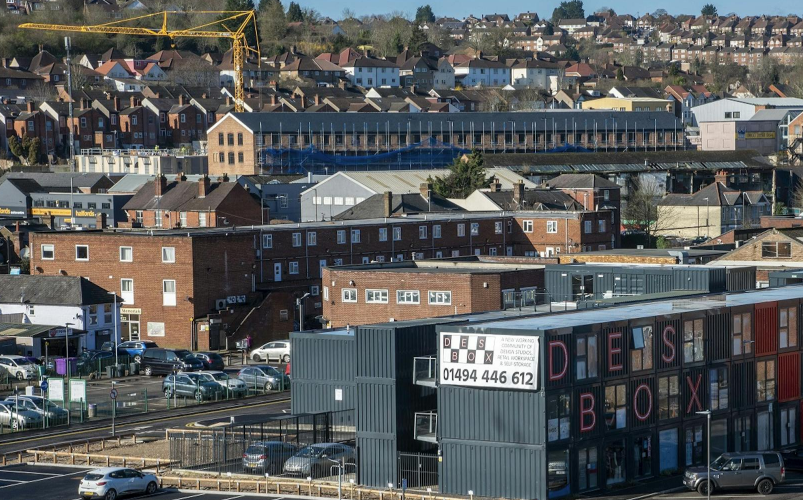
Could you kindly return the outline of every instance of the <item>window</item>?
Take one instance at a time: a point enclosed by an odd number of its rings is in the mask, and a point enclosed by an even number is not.
[[[779,326],[780,348],[796,347],[798,343],[798,335],[796,313],[796,307],[790,307],[788,308],[781,308],[779,312]]]
[[[234,164],[235,155],[233,152],[229,152],[228,155],[228,164]]]
[[[797,412],[795,406],[780,409],[780,423],[781,445],[782,447],[796,444]]]
[[[379,241],[383,242],[386,241],[387,241],[387,228],[379,228]]]
[[[592,226],[592,221],[588,220],[584,221],[584,233],[587,234],[591,234],[592,232],[593,227]]]
[[[759,361],[756,363],[757,377],[757,396],[759,402],[770,401],[775,399],[776,380],[775,371],[775,360],[767,360],[765,361]]]
[[[54,260],[54,244],[42,244],[40,248],[40,255],[42,260]]]
[[[709,409],[713,411],[728,409],[728,367],[717,367],[709,370],[709,381],[710,385],[709,390]]]
[[[734,417],[734,451],[747,451],[752,449],[751,444],[752,424],[752,420],[750,416]]]
[[[223,133],[219,133],[218,136],[218,144],[221,146],[225,145],[224,144],[224,135]]]
[[[671,376],[660,377],[658,387],[658,398],[659,420],[663,420],[675,418],[679,417],[680,399],[679,377],[676,374]]]
[[[163,280],[163,306],[176,306],[176,284],[175,280]]]
[[[180,122],[182,123],[186,123],[186,115],[182,113],[181,115],[180,113]]]
[[[626,384],[618,384],[616,385],[610,385],[605,387],[605,404],[604,411],[607,428],[610,430],[617,429],[622,429],[626,427],[627,423],[627,409]]]
[[[128,246],[120,246],[119,249],[119,260],[122,262],[133,262],[133,251],[132,247]]]
[[[241,146],[243,145],[243,132],[242,134],[241,132],[237,134],[237,144]]]
[[[198,216],[199,218],[199,227],[207,227],[207,213],[205,212],[199,212]]]
[[[634,371],[653,369],[653,330],[652,326],[645,326],[643,327],[637,327],[632,329],[631,356],[631,368]]]
[[[494,226],[495,234],[502,234],[503,230],[503,223],[500,221],[498,221],[494,223]]]
[[[751,313],[744,313],[742,314],[733,314],[733,327],[732,350],[732,355],[740,355],[752,353]]]
[[[757,415],[757,450],[770,450],[774,448],[774,437],[773,433],[774,431],[773,427],[774,419],[772,413],[768,411],[760,411]]]
[[[460,237],[464,237],[465,235],[465,224],[463,223],[461,223],[457,225],[457,236]]]
[[[124,304],[134,304],[134,283],[133,279],[123,278],[121,281],[121,296]]]
[[[397,304],[420,304],[420,292],[417,290],[397,290]]]
[[[440,239],[442,234],[442,232],[441,225],[433,225],[432,230],[433,235],[433,239]]]
[[[427,226],[419,226],[419,238],[422,239],[426,239],[427,237]]]
[[[597,335],[588,335],[576,338],[576,376],[577,380],[583,380],[589,378],[596,378],[598,375],[598,360]]]
[[[547,221],[546,226],[546,232],[550,234],[556,234],[558,231],[558,225],[557,221]],[[525,232],[532,232],[532,228],[528,231],[525,228]],[[527,222],[532,222],[530,221],[524,221]]]
[[[388,303],[388,289],[368,289],[365,291],[366,299],[366,303]]]
[[[762,242],[762,258],[768,258],[772,259],[779,258],[791,258],[791,242]]]
[[[162,247],[162,263],[175,263],[175,247]]]
[[[548,441],[558,441],[570,438],[570,404],[571,398],[569,393],[551,394],[547,399],[548,437]]]
[[[301,245],[302,238],[301,237],[301,233],[292,233],[292,246],[295,247],[300,247]]]
[[[523,231],[526,233],[532,233],[533,231],[533,220],[523,220],[522,223]],[[557,230],[554,231],[557,232]]]
[[[703,437],[703,425],[695,425],[686,428],[685,451],[685,466],[691,466],[701,464],[704,462],[704,451],[705,443]]]
[[[329,287],[327,286],[323,286],[323,300],[325,301],[329,301]]]
[[[606,221],[604,220],[598,220],[598,232],[603,233],[606,231]]]
[[[299,274],[299,263],[296,261],[291,261],[293,262],[289,262],[289,268],[288,266],[289,272],[288,270],[289,274]]]
[[[136,210],[138,211],[135,211],[135,222],[141,224],[143,223],[144,215],[144,211],[140,210]]]
[[[609,201],[610,199],[610,191],[608,190],[604,190],[603,193],[603,197],[604,201]]]
[[[341,206],[345,203],[344,202],[343,197],[334,197],[334,205]]]
[[[262,239],[262,245],[264,249],[268,249],[272,248],[273,244],[273,235],[271,234],[263,234]]]
[[[471,231],[471,235],[474,236],[478,236],[479,234],[479,223],[471,223],[470,229]]]
[[[87,245],[75,245],[75,261],[89,261],[89,251]]]
[[[244,163],[244,153],[242,152],[238,152],[238,163]]]
[[[402,228],[400,227],[394,227],[393,230],[393,240],[396,241],[400,241],[402,236]]]
[[[692,363],[704,360],[703,323],[703,319],[697,319],[684,322],[683,352],[684,354],[684,363]]]
[[[452,291],[430,291],[428,294],[428,300],[430,305],[451,305]]]
[[[317,244],[317,233],[314,231],[311,231],[307,232],[307,245],[310,246],[316,246]]]
[[[337,233],[337,243],[340,244],[345,244],[346,242],[346,231],[344,230],[338,230]]]
[[[342,291],[342,301],[349,303],[357,303],[357,290],[353,288],[343,288]]]
[[[352,229],[351,232],[351,243],[360,243],[360,230],[358,229]]]

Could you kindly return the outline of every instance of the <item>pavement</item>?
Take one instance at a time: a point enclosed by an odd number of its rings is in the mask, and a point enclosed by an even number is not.
[[[77,494],[78,486],[81,479],[90,468],[57,467],[38,465],[14,465],[0,468],[0,497],[6,500],[29,500],[34,497],[52,500],[81,500]],[[166,489],[158,491],[155,495],[142,495],[125,498],[152,498],[160,500],[181,500],[185,499],[204,500],[232,500],[253,497],[253,495],[240,494],[233,492],[213,493]],[[259,499],[286,500],[286,496],[259,495]]]

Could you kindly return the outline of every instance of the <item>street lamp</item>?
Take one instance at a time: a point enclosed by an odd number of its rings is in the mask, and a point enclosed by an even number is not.
[[[296,304],[298,308],[299,314],[299,331],[304,331],[303,324],[303,301],[312,294],[308,292],[296,300]]]
[[[119,365],[118,350],[118,326],[119,316],[117,308],[117,296],[116,292],[107,292],[107,294],[112,295],[114,300],[113,312],[114,332],[114,339],[115,361],[115,371]]]
[[[710,500],[711,484],[711,433],[710,435],[711,427],[711,410],[697,411],[696,414],[701,415],[706,415],[707,419],[707,474],[706,478],[707,484],[706,491],[707,495],[707,499]]]
[[[710,225],[709,212],[709,198],[707,197],[703,199],[706,201],[706,238],[710,238]]]
[[[75,324],[71,322],[66,322],[65,325],[65,347],[66,361],[68,364],[69,356],[69,336],[71,328],[69,327],[75,326]],[[65,372],[69,369],[65,368]]]

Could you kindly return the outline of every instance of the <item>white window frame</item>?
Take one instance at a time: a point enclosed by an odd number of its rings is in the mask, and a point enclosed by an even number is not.
[[[387,228],[379,228],[379,241],[382,242],[388,241],[387,240]]]
[[[176,294],[177,296],[176,287],[176,280],[162,280],[163,306],[176,306]],[[172,283],[173,292],[166,291],[166,288],[168,283]]]
[[[548,220],[546,224],[546,232],[549,234],[557,234],[558,230],[558,221],[556,220]]]
[[[75,260],[85,262],[90,260],[89,251],[89,245],[83,244],[76,244],[75,247]],[[78,255],[78,249],[82,247],[86,249],[86,258],[79,258]]]
[[[457,225],[457,236],[460,237],[465,237],[465,224],[463,223],[461,223]]]
[[[299,262],[297,261],[292,261],[288,263],[288,274],[295,275],[299,274]]]
[[[292,247],[300,247],[302,246],[301,239],[301,233],[299,232],[296,232],[292,233]]]
[[[500,221],[496,221],[494,224],[495,235],[496,234],[502,234],[503,232],[503,223]]]
[[[40,244],[40,256],[41,260],[55,260],[55,244]],[[45,257],[44,255],[46,251],[50,253],[52,257]]]
[[[323,294],[323,300],[328,301],[329,301],[329,287],[325,285],[323,287],[323,291],[322,296]]]
[[[122,262],[133,262],[133,248],[130,246],[120,246],[119,249],[119,261]],[[125,249],[129,252],[129,256],[128,258],[124,258],[123,253]]]
[[[273,235],[271,234],[263,234],[262,243],[263,250],[264,249],[271,249],[273,245]]]
[[[393,227],[393,241],[401,241],[402,233],[402,228],[400,227]]]
[[[397,296],[397,304],[404,305],[415,305],[420,304],[420,290],[397,290],[396,294]]]
[[[341,298],[342,302],[347,303],[357,303],[358,301],[357,297],[358,297],[356,288],[343,288],[341,292]]]
[[[533,220],[523,220],[522,223],[523,232],[526,233],[532,233],[533,231],[533,227],[534,225]]]
[[[429,305],[451,305],[452,301],[452,291],[428,291],[428,301]]]
[[[337,243],[340,244],[346,244],[346,231],[344,230],[338,230],[337,233]]]
[[[360,243],[361,241],[361,233],[359,229],[352,229],[351,232],[351,243]]]
[[[310,246],[316,246],[317,244],[317,233],[314,231],[309,231],[307,234],[307,245]]]
[[[388,289],[365,289],[365,302],[369,304],[388,304]]]
[[[441,225],[437,224],[439,225],[433,225],[432,230],[433,228],[432,234],[433,232],[433,239],[440,239],[442,235],[442,230]]]
[[[474,222],[470,224],[470,234],[473,236],[478,236],[479,234],[479,223],[475,222]]]
[[[426,225],[421,225],[423,226],[419,226],[419,239],[427,239],[428,235],[428,229]]]
[[[161,247],[161,259],[162,263],[175,263],[175,247]]]
[[[134,282],[133,278],[121,278],[120,283],[121,297],[124,304],[134,304]],[[125,291],[124,283],[130,283],[130,291]]]

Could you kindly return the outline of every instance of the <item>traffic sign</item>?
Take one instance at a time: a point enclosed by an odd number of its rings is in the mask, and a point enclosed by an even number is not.
[[[110,392],[110,397],[113,401],[114,400],[116,399],[118,395],[118,391],[117,390],[113,388]]]
[[[42,380],[40,384],[40,389],[43,391],[47,391],[49,385],[47,381],[48,380]]]

